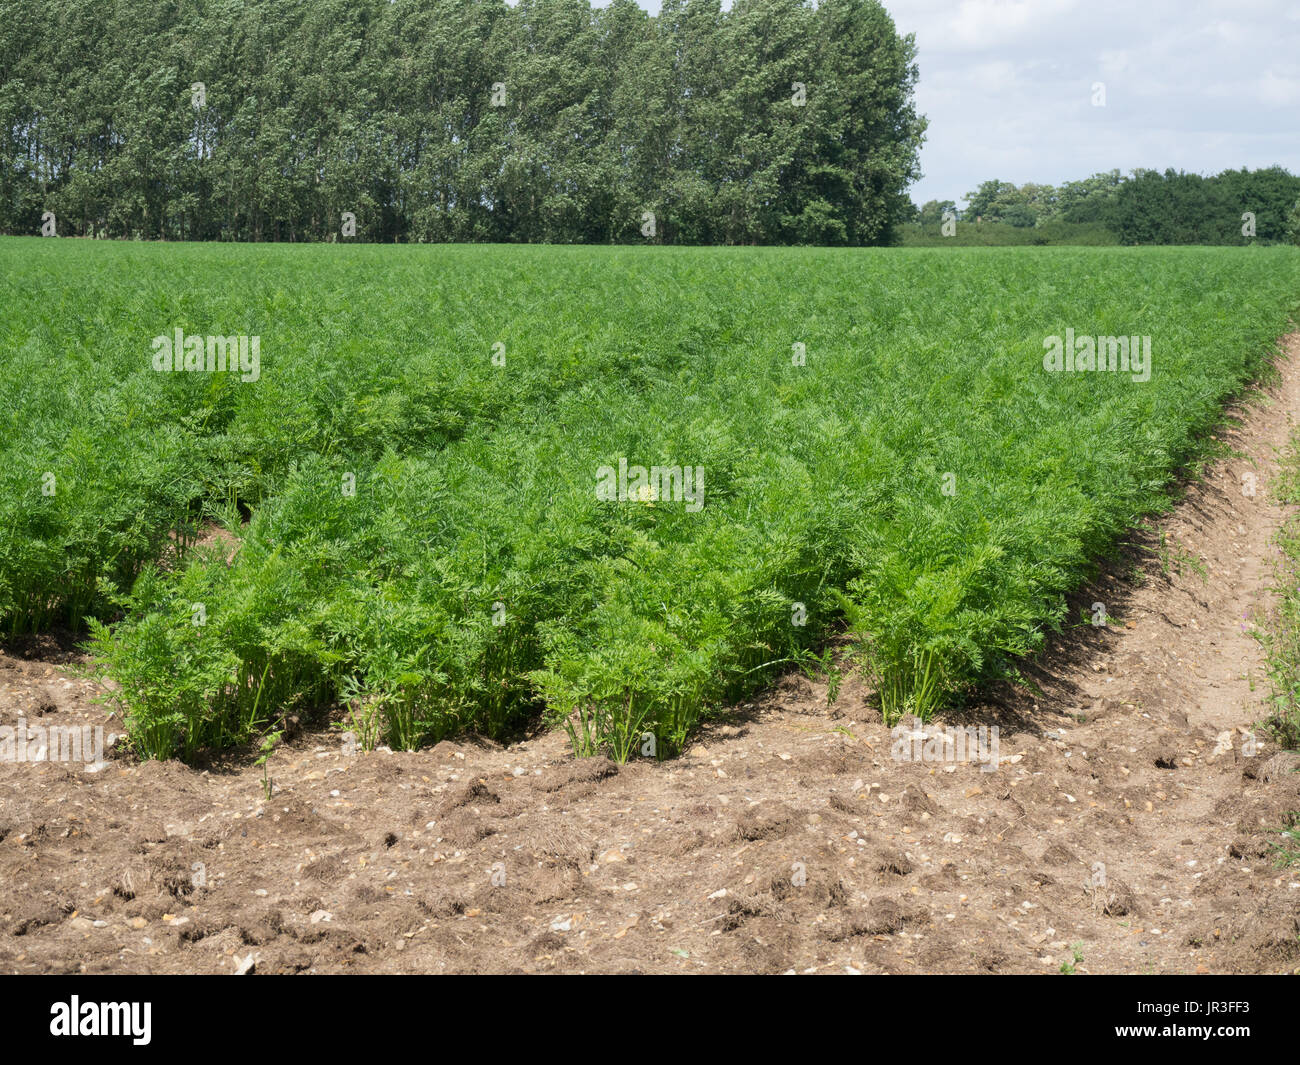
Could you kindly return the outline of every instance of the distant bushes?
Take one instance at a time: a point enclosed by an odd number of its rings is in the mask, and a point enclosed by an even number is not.
[[[1002,222],[975,223],[968,221],[958,221],[952,237],[942,235],[942,223],[929,225],[910,224],[899,227],[902,246],[909,247],[954,246],[959,247],[994,246],[1036,246],[1059,245],[1100,246],[1119,244],[1119,240],[1114,233],[1097,223],[1073,223],[1054,221],[1035,228],[1021,227]]]
[[[1293,207],[1300,195],[1300,177],[1276,166],[1257,170],[1229,170],[1208,177],[1176,171],[1137,170],[1125,177],[1116,169],[1056,187],[1031,183],[1020,186],[997,180],[986,181],[967,196],[968,207],[960,212],[953,201],[931,201],[914,210],[910,225],[902,233],[903,244],[924,245],[947,242],[960,246],[1056,244],[1191,244],[1236,245],[1300,242]],[[939,229],[945,212],[959,219],[955,236],[943,239]]]
[[[1230,170],[1209,177],[1173,171],[1138,171],[1095,204],[1080,205],[1069,218],[1093,217],[1114,231],[1124,244],[1203,244],[1236,245],[1285,242],[1288,210],[1300,195],[1300,178],[1279,167],[1258,170]]]

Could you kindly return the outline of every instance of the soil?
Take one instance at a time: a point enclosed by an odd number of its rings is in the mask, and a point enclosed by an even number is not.
[[[1000,731],[996,772],[971,761],[898,760],[862,676],[849,670],[832,704],[826,682],[795,674],[706,727],[678,760],[574,760],[562,732],[537,733],[507,747],[470,739],[412,753],[352,753],[334,727],[301,730],[272,755],[270,801],[252,751],[196,768],[110,756],[104,764],[0,762],[0,971],[20,973],[645,972],[1004,973],[1215,973],[1300,971],[1300,868],[1277,869],[1270,846],[1300,803],[1300,755],[1278,750],[1254,726],[1265,717],[1269,690],[1261,646],[1249,630],[1267,616],[1278,529],[1292,510],[1271,498],[1271,481],[1300,404],[1300,334],[1288,338],[1280,379],[1251,393],[1218,437],[1231,450],[1071,602],[1072,622],[1022,674],[940,725],[996,725]],[[102,692],[72,641],[48,637],[9,645],[0,659],[0,723],[122,726],[94,697]],[[1107,624],[1083,622],[1103,602]]]

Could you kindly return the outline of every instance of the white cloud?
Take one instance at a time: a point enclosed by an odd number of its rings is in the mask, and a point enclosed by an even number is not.
[[[1074,0],[962,0],[955,14],[947,24],[944,45],[974,50],[993,47],[1004,48],[1049,26],[1076,5]]]
[[[1300,79],[1280,76],[1269,69],[1256,83],[1259,99],[1267,105],[1280,107],[1300,105]],[[1296,122],[1300,126],[1300,118]]]
[[[930,0],[884,0],[901,32],[916,32],[920,73],[918,107],[931,121],[920,159],[925,176],[911,191],[916,200],[961,198],[985,179],[1057,183],[1101,170],[1145,167],[1214,172],[1230,167],[1281,164],[1300,174],[1300,6],[1292,0],[1090,0],[1086,3],[967,0],[957,4]],[[1090,106],[1094,81],[1106,83],[1106,107]]]

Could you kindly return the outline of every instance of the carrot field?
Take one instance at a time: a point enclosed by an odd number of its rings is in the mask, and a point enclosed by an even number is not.
[[[148,244],[9,237],[0,242],[0,623],[9,635],[72,628],[83,635],[115,689],[136,752],[159,759],[255,741],[288,715],[328,711],[368,743],[412,748],[469,729],[500,737],[540,717],[569,731],[577,754],[672,756],[699,721],[794,666],[822,662],[830,640],[843,632],[870,673],[887,724],[909,711],[927,719],[1013,667],[1065,620],[1065,598],[1143,515],[1166,507],[1175,477],[1209,450],[1225,401],[1262,370],[1298,305],[1300,250],[1285,247],[892,249]]]

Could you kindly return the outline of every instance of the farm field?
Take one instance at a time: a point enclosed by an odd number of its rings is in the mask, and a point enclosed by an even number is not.
[[[1272,667],[1254,633],[1269,618],[1276,540],[1297,509],[1276,489],[1300,408],[1297,337],[1273,364],[1300,292],[1300,253],[1283,248],[836,250],[162,245],[2,240],[0,341],[5,397],[0,443],[0,723],[125,734],[96,764],[0,759],[0,968],[7,972],[863,972],[1189,973],[1292,972],[1300,962],[1296,870],[1276,847],[1300,806],[1296,761],[1266,728]],[[1046,371],[1052,341],[1073,336],[1151,336],[1151,360],[1129,371]],[[996,760],[909,757],[917,720],[1000,730]],[[154,367],[185,336],[203,336],[203,371]],[[206,369],[207,336],[229,360],[248,338],[239,372]],[[681,479],[628,485],[636,466],[682,466]]]
[[[850,664],[833,699],[829,679],[792,670],[758,695],[705,722],[680,756],[666,761],[573,758],[563,732],[543,729],[501,744],[470,735],[411,752],[349,749],[323,724],[288,734],[263,768],[242,749],[199,758],[197,765],[135,758],[119,743],[103,765],[0,761],[0,970],[11,973],[867,973],[1213,974],[1294,972],[1300,964],[1299,864],[1281,862],[1282,829],[1300,808],[1300,757],[1256,726],[1273,704],[1257,625],[1268,625],[1278,539],[1298,518],[1278,488],[1283,462],[1294,473],[1300,336],[1292,336],[1278,372],[1216,433],[1225,450],[1161,520],[1127,535],[1119,556],[1070,599],[1072,614],[1106,602],[1107,624],[1074,626],[1052,638],[1017,683],[998,682],[942,724],[984,723],[1002,730],[997,773],[969,761],[900,759],[896,734],[882,722],[867,678]],[[109,690],[66,634],[13,637],[0,650],[0,707],[41,726],[119,728],[98,698]],[[1248,474],[1259,478],[1254,496],[1241,491]]]
[[[148,758],[186,757],[261,740],[287,719],[327,709],[366,746],[416,748],[468,731],[505,739],[541,717],[563,727],[577,753],[661,757],[679,752],[701,721],[818,654],[842,630],[855,638],[886,724],[959,706],[976,684],[1000,677],[1066,619],[1066,599],[1142,514],[1163,508],[1176,471],[1205,450],[1224,401],[1261,368],[1298,304],[1300,253],[1286,248],[897,250],[153,245],[12,239],[0,243],[0,353],[6,393],[0,437],[0,615],[10,638],[90,622],[94,650],[114,684],[133,752]],[[1045,341],[1069,335],[1150,337],[1150,363],[1135,372],[1047,372]],[[240,371],[165,368],[179,330],[183,337],[248,338]],[[681,469],[663,482],[637,483],[636,467]]]

